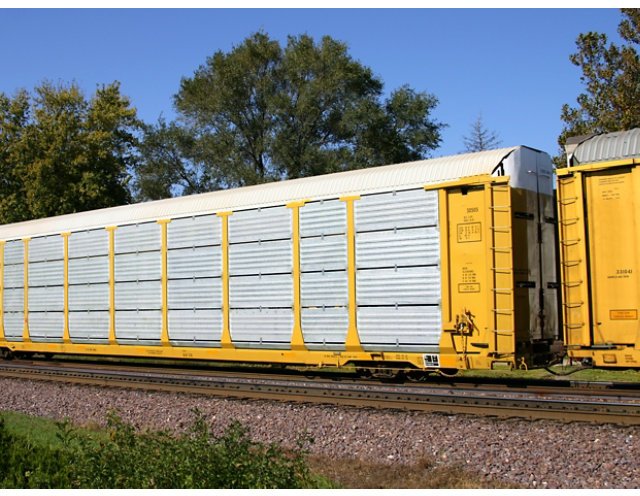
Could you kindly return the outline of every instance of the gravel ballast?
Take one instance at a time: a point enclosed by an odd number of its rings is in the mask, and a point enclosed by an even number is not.
[[[194,417],[192,409],[197,408],[209,419],[213,434],[220,435],[234,418],[249,427],[252,439],[266,443],[277,442],[292,448],[299,434],[306,430],[314,440],[310,452],[335,458],[357,458],[374,462],[412,464],[425,457],[432,458],[443,464],[459,464],[483,475],[532,488],[639,488],[640,482],[640,427],[626,427],[545,421],[510,420],[411,412],[278,403],[269,401],[232,400],[200,395],[141,391],[1,378],[0,410],[8,410],[62,420],[65,416],[75,423],[105,425],[107,410],[118,409],[122,419],[143,428],[183,430],[190,425]]]

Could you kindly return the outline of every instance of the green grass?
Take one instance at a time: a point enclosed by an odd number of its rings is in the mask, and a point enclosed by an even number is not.
[[[6,431],[11,434],[22,439],[29,440],[36,444],[56,449],[62,447],[62,442],[60,438],[61,430],[61,423],[49,418],[37,417],[10,411],[0,411],[0,419],[4,419]],[[108,439],[108,433],[103,429],[74,426],[75,431],[80,435],[92,436],[98,441]]]
[[[477,370],[461,371],[457,374],[461,377],[513,378],[551,380],[562,379],[577,381],[597,381],[620,382],[636,382],[640,383],[640,370],[628,369],[582,369],[579,366],[551,367],[555,374],[546,369],[518,370],[511,371],[507,369],[493,370]]]

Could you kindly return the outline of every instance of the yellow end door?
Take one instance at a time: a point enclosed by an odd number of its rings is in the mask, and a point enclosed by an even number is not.
[[[640,273],[639,260],[640,235],[638,213],[640,186],[640,171],[636,168],[622,168],[585,174],[584,184],[587,208],[587,216],[591,297],[593,344],[633,344],[637,339],[639,322],[640,282],[638,277]]]

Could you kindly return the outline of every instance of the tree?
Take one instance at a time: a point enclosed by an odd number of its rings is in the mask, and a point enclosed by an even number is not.
[[[618,33],[628,43],[619,47],[612,43],[608,44],[607,35],[595,32],[581,33],[576,41],[578,51],[570,57],[571,62],[582,70],[581,82],[586,86],[586,92],[579,95],[577,99],[578,107],[571,107],[567,104],[563,105],[561,117],[565,124],[562,132],[558,139],[559,146],[563,147],[568,137],[625,130],[640,126],[640,59],[636,48],[640,43],[640,9],[621,8],[623,19],[619,24]],[[560,158],[556,158],[558,164],[564,161]]]
[[[204,161],[202,150],[203,140],[198,138],[190,128],[178,126],[175,122],[168,123],[161,117],[156,125],[143,125],[143,138],[138,147],[139,155],[136,173],[132,188],[137,197],[145,199],[157,199],[175,196],[182,194],[195,194],[221,188],[220,184],[209,175],[210,171]]]
[[[138,196],[142,199],[199,191],[203,188],[227,188],[423,158],[440,143],[443,124],[433,121],[430,115],[438,102],[434,96],[405,86],[393,92],[385,100],[382,95],[383,84],[370,70],[348,54],[346,45],[327,36],[317,43],[309,36],[289,36],[285,47],[260,31],[252,35],[226,53],[219,50],[196,70],[193,76],[183,78],[174,100],[179,117],[178,122],[149,129],[145,139],[146,151],[137,170]],[[171,156],[159,152],[153,138],[170,130],[174,137],[180,134],[190,138],[171,141]],[[186,177],[198,178],[195,189],[187,182]],[[154,157],[155,165],[151,166],[150,157]]]
[[[496,132],[488,130],[484,125],[482,118],[482,114],[480,113],[477,119],[470,127],[469,135],[462,136],[465,149],[465,152],[469,153],[493,149],[497,148],[501,143]]]
[[[117,82],[99,87],[89,102],[76,85],[55,85],[44,81],[40,86],[36,87],[33,96],[23,89],[12,98],[0,93],[0,222],[6,223],[124,204],[131,200],[128,185],[137,141],[133,133],[138,125],[135,109],[130,107],[128,99],[122,96]]]

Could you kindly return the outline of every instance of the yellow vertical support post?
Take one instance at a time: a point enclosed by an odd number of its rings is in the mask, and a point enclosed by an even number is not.
[[[21,240],[24,242],[24,321],[23,338],[23,342],[31,342],[29,331],[28,314],[28,289],[29,285],[28,272],[28,244],[31,238],[25,238]]]
[[[69,255],[68,257],[69,249],[69,237],[72,233],[69,232],[61,234],[64,243],[63,248],[64,266],[63,270],[64,276],[64,318],[63,339],[63,343],[67,344],[71,344],[69,328]]]
[[[169,338],[168,319],[168,276],[167,253],[168,249],[167,224],[172,221],[169,219],[163,219],[157,221],[161,228],[161,241],[162,287],[162,320],[161,343],[162,346],[170,346]]]
[[[116,336],[115,307],[115,231],[118,226],[109,226],[105,228],[109,234],[109,283],[110,315],[109,344],[113,345],[117,344]]]
[[[229,247],[228,224],[228,217],[233,212],[220,212],[216,215],[221,217],[222,227],[222,296],[223,330],[222,328],[221,345],[222,348],[233,349],[234,347],[231,339],[230,328],[230,319],[229,315],[230,311],[229,300]]]
[[[4,330],[4,246],[7,241],[0,241],[0,343],[6,342]]]
[[[291,350],[306,350],[304,343],[304,339],[301,326],[301,303],[300,244],[299,213],[299,209],[304,206],[306,200],[291,202],[285,206],[292,209],[292,221],[293,234],[292,238],[293,250],[293,287],[294,303],[293,307],[294,317],[294,324],[291,341]]]
[[[347,217],[347,239],[348,261],[348,302],[349,324],[345,345],[345,350],[352,352],[364,352],[359,337],[357,327],[356,277],[355,235],[354,201],[360,199],[358,195],[339,198],[346,203]]]
[[[454,326],[453,315],[451,307],[451,272],[449,264],[449,222],[448,201],[447,197],[448,191],[445,189],[438,189],[438,204],[440,243],[441,299],[441,307],[442,329],[452,329]],[[431,186],[425,186],[425,190],[431,189]]]

